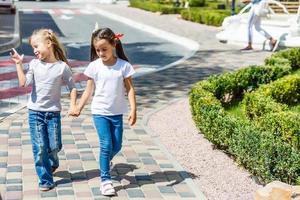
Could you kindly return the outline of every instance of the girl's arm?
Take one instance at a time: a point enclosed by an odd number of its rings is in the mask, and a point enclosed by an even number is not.
[[[77,92],[76,88],[73,88],[70,93],[70,105],[71,107],[75,107],[76,106]]]
[[[127,91],[129,102],[131,109],[131,110],[128,117],[129,124],[132,126],[136,123],[136,116],[137,118],[136,111],[136,102],[135,91],[133,86],[132,79],[131,77],[127,77],[129,78],[125,78],[124,83],[125,81],[125,86]]]
[[[76,115],[78,116],[84,107],[85,105],[92,95],[94,90],[95,86],[93,79],[89,78],[88,78],[86,87],[81,97],[78,105],[76,109]]]
[[[22,55],[20,56],[17,51],[13,48],[11,52],[10,51],[11,58],[15,63],[16,64],[16,68],[19,81],[19,86],[24,87],[26,82],[26,77],[24,73],[22,64],[24,55]]]
[[[73,88],[70,93],[70,104],[69,108],[68,113],[69,116],[74,114],[75,111],[76,113],[76,106],[77,92],[76,88]]]

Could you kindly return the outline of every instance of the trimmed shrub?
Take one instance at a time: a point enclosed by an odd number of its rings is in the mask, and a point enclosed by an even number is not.
[[[276,99],[276,101],[290,105],[294,105],[299,103],[300,101],[300,77],[297,75],[293,75],[284,78],[271,84],[271,88],[272,94],[271,94],[274,99]]]
[[[217,26],[221,26],[223,21],[225,17],[230,16],[230,11],[225,10],[218,10],[202,8],[191,8],[189,9],[185,9],[181,11],[181,15],[183,19],[199,23],[209,25]]]
[[[268,130],[263,132],[257,127],[247,122],[242,121],[227,114],[226,113],[218,100],[214,96],[210,90],[214,88],[206,80],[204,84],[196,84],[192,89],[190,93],[190,103],[194,120],[195,120],[197,126],[205,136],[208,139],[214,144],[220,148],[226,151],[236,158],[236,161],[241,164],[250,171],[250,172],[259,177],[260,181],[264,183],[274,180],[280,180],[289,183],[295,183],[300,174],[300,161],[299,152],[295,148],[274,135]]]
[[[251,93],[246,94],[244,98],[242,103],[245,115],[251,120],[253,119],[257,120],[261,117],[265,115],[265,114],[279,112],[288,110],[288,105],[293,105],[299,103],[300,99],[300,77],[297,75],[290,75],[273,82],[269,85],[265,85],[261,87],[256,91]]]
[[[290,73],[291,73],[291,67],[284,65],[282,66],[251,66],[247,68],[241,69],[236,72],[231,72],[225,73],[221,75],[215,75],[208,78],[212,85],[214,89],[214,96],[221,101],[223,106],[230,105],[233,99],[238,99],[242,98],[244,93],[252,91],[256,89],[259,85],[268,83]]]
[[[272,55],[271,58],[271,59],[276,58],[284,58],[288,60],[289,60],[291,66],[293,70],[299,69],[300,67],[300,48],[293,48],[285,50]]]
[[[249,120],[258,120],[266,114],[269,113],[279,112],[287,110],[287,106],[280,104],[276,102],[269,96],[256,92],[257,93],[250,93],[246,94],[242,102],[242,105],[244,113]]]
[[[202,81],[194,85],[189,94],[192,113],[196,125],[203,134],[215,145],[229,153],[241,164],[253,174],[257,176],[262,183],[266,183],[275,180],[280,180],[289,184],[300,183],[300,166],[299,145],[300,117],[299,113],[289,111],[289,106],[284,104],[286,100],[292,104],[299,101],[298,79],[296,74],[279,79],[299,68],[295,63],[299,63],[300,57],[295,56],[298,50],[289,50],[293,55],[279,52],[264,61],[269,66],[254,66],[240,70],[234,73],[226,73],[222,75],[210,77],[208,80]],[[242,118],[237,118],[225,111],[223,106],[229,104],[246,93],[242,105],[246,106],[245,112],[250,120]]]
[[[290,143],[294,147],[299,150],[300,148],[300,116],[298,113],[286,111],[287,112],[270,113],[265,115],[258,123],[259,127],[261,127],[263,131],[264,130],[268,130],[274,134],[274,135],[283,139],[283,141]]]
[[[141,0],[130,0],[130,6],[153,12],[160,12],[163,14],[179,14],[183,8],[175,7],[169,4],[164,4],[147,1]]]
[[[205,4],[205,0],[188,0],[189,2],[189,6],[192,7],[203,7]]]

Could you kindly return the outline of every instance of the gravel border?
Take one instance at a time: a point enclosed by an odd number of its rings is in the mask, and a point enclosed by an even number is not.
[[[191,176],[195,183],[208,199],[213,200],[248,200],[253,199],[254,192],[263,186],[257,184],[251,177],[250,173],[240,167],[229,157],[223,152],[217,149],[213,149],[213,145],[201,134],[199,132],[195,126],[190,113],[188,98],[187,97],[173,103],[149,117],[147,125],[154,135],[159,137],[160,141],[169,151],[172,155]]]

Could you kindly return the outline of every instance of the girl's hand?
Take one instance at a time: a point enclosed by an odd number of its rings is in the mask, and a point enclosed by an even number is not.
[[[131,111],[128,117],[128,122],[130,126],[132,126],[136,123],[136,119],[137,115],[136,116],[136,111]]]
[[[11,58],[15,63],[16,64],[21,64],[23,62],[24,54],[23,54],[20,56],[17,51],[13,48],[12,49],[10,53]]]
[[[68,116],[72,116],[77,117],[79,116],[81,111],[80,110],[77,106],[72,106],[69,108],[68,115]]]

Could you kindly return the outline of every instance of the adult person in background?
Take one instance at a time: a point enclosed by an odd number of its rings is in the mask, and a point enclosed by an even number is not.
[[[261,19],[262,17],[266,17],[268,13],[268,5],[267,0],[244,0],[241,2],[246,3],[252,3],[251,8],[249,12],[248,27],[248,45],[244,48],[241,50],[251,50],[253,49],[252,45],[253,41],[253,26],[254,26],[256,30],[266,38],[270,40],[271,47],[271,51],[275,51],[277,49],[278,45],[278,40],[274,39],[270,34],[261,27]]]

